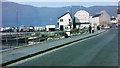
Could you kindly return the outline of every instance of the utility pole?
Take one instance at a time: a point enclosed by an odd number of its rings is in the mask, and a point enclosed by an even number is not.
[[[50,25],[52,25],[52,18],[50,16]]]
[[[16,31],[17,33],[16,38],[18,38],[18,9],[17,7],[16,14]],[[19,47],[18,39],[16,39],[17,44]]]
[[[71,15],[72,17],[72,6],[70,6]]]
[[[16,11],[16,25],[18,28],[18,8]]]

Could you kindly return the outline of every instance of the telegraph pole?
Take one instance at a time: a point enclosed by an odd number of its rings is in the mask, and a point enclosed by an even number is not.
[[[71,15],[72,17],[72,6],[70,6]]]
[[[52,18],[50,16],[50,25],[52,25]]]
[[[18,8],[16,11],[16,25],[18,28]]]

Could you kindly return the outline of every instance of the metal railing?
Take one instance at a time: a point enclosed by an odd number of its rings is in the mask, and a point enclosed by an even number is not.
[[[45,32],[47,31],[43,32],[14,32],[0,33],[2,45],[2,50],[11,48],[24,46],[27,45],[33,45],[37,44],[42,43],[45,41],[54,40],[61,39],[65,38],[66,32],[64,31],[53,31]],[[87,30],[72,30],[71,32],[70,30],[71,36],[83,34],[87,33]]]

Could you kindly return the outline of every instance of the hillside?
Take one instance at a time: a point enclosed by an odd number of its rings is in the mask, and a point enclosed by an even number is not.
[[[71,8],[69,6],[63,7],[36,7],[29,5],[24,5],[11,2],[3,2],[2,5],[2,26],[4,27],[9,26],[13,27],[11,26],[18,26],[16,25],[21,26],[19,25],[32,26],[30,25],[35,26],[43,26],[51,24],[53,24],[57,25],[57,21],[58,17],[59,17],[68,11],[70,11],[71,13]],[[117,6],[94,6],[90,7],[86,8],[88,7],[78,6],[72,6],[72,17],[78,10],[84,10],[88,11],[91,15],[95,15],[94,14],[99,12],[105,10],[111,15],[109,16],[117,16],[117,9],[116,11]],[[18,18],[18,22],[17,24],[17,20]],[[51,18],[51,22],[50,20]]]

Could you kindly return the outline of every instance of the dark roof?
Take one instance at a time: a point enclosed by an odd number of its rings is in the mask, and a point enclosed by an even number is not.
[[[92,17],[93,18],[98,17],[102,14],[97,14]]]
[[[116,20],[116,18],[111,18],[111,20]]]
[[[68,12],[62,15],[63,16],[58,17],[58,19],[64,16],[69,13],[71,17],[72,18],[71,14]]]

